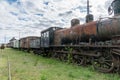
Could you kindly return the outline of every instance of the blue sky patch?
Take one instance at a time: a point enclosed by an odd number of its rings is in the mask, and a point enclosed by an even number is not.
[[[19,15],[18,14],[14,12],[11,12],[9,13],[15,16]]]
[[[11,3],[17,2],[17,0],[6,0],[9,4],[13,4]]]
[[[21,5],[21,2],[19,1],[17,1],[17,5]]]
[[[19,18],[21,17],[17,18],[21,21],[29,21],[29,18]]]
[[[43,16],[45,14],[34,14],[38,16]]]
[[[50,3],[48,2],[44,2],[45,5],[48,5]]]

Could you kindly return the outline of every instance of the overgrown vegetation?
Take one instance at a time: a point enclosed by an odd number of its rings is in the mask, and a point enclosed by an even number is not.
[[[75,65],[70,64],[53,59],[41,57],[42,56],[35,55],[31,53],[28,53],[21,51],[10,49],[5,49],[4,51],[0,52],[0,80],[6,80],[8,79],[7,60],[7,56],[9,56],[11,66],[12,80],[120,80],[120,76],[117,74],[108,74],[100,73],[94,70],[93,70],[92,66],[87,67],[83,67]]]
[[[66,47],[66,49],[69,53],[67,56],[68,60],[67,61],[69,65],[72,61],[74,59],[72,57],[72,53],[73,49],[69,47]]]

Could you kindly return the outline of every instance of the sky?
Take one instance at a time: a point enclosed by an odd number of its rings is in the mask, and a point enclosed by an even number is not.
[[[86,5],[87,0],[0,0],[0,43],[6,43],[13,37],[15,37],[17,39],[28,36],[40,36],[40,33],[41,31],[50,27],[55,27],[53,26],[64,28],[69,28],[71,19],[76,18],[78,18],[79,19],[81,24],[85,23],[85,17],[87,12],[86,7],[87,3]],[[90,0],[90,5],[93,7],[90,7],[90,13],[94,15],[94,19],[97,20],[101,17],[104,17],[109,16],[107,11],[110,4],[113,0]]]

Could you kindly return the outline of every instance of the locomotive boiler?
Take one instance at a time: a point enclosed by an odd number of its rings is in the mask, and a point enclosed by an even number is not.
[[[96,28],[97,22],[95,21],[88,23],[82,25],[78,24],[75,25],[70,28],[66,29],[62,29],[57,31],[55,31],[55,36],[54,40],[55,38],[54,42],[55,40],[55,45],[68,44],[79,44],[81,42],[89,42],[90,39],[94,39],[91,41],[95,41],[97,37],[97,26]]]
[[[55,44],[61,45],[62,44],[79,44],[79,42],[87,42],[91,41],[93,42],[106,41],[111,40],[113,36],[118,35],[120,35],[120,16],[114,16],[114,17],[106,19],[95,21],[87,23],[82,25],[76,24],[76,25],[71,27],[71,28],[59,30],[55,32],[55,34],[57,37],[55,39]]]

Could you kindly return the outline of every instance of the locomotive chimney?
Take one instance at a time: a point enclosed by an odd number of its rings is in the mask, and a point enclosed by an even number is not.
[[[76,26],[74,25],[80,24],[80,20],[78,19],[72,19],[71,22],[71,27]]]
[[[94,18],[92,14],[88,14],[86,17],[86,23],[90,22],[94,20]]]

